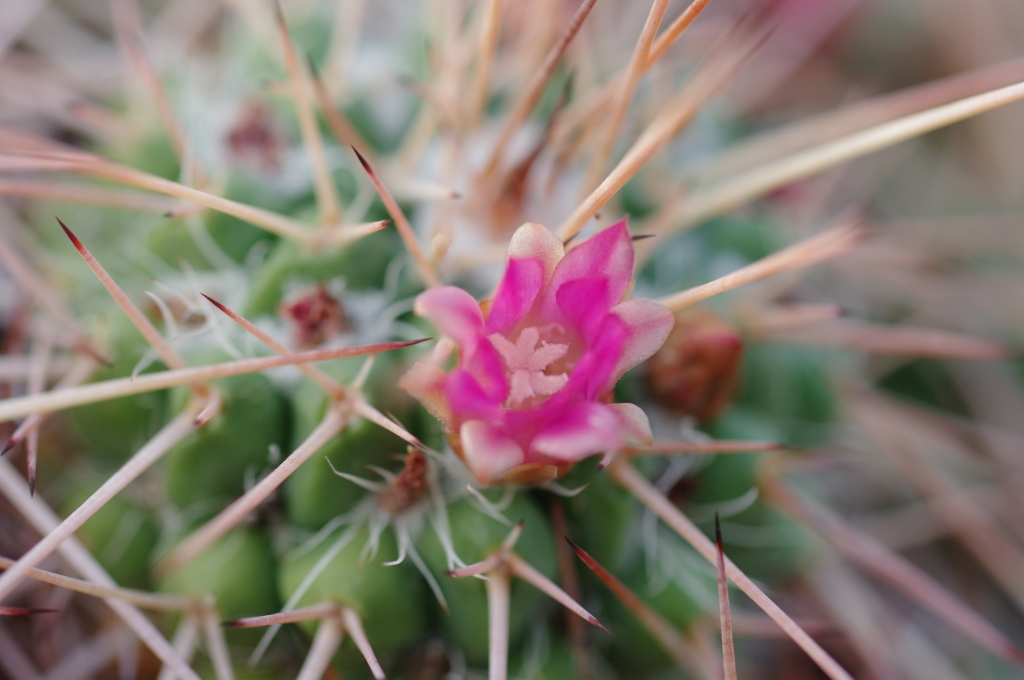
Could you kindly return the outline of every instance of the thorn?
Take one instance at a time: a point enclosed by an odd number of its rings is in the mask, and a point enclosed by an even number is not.
[[[340,612],[343,626],[355,643],[368,665],[375,680],[385,680],[386,676],[374,652],[366,635],[361,621],[355,610],[346,607]]]
[[[412,226],[396,201],[381,179],[374,171],[368,162],[354,145],[350,145],[368,176],[398,230],[407,249],[415,262],[421,277],[428,287],[434,287],[441,284],[434,271],[432,265],[424,253],[417,239]]]
[[[351,146],[352,149],[365,171],[372,176],[376,176],[372,168],[362,154],[358,150],[355,146]]]
[[[230,315],[228,308],[216,300],[209,296],[204,293],[200,292],[200,295],[206,299],[221,311],[225,313]]]
[[[58,613],[58,610],[50,609],[38,609],[18,607],[6,606],[0,605],[0,616],[21,616],[46,613]]]
[[[513,548],[521,536],[524,524],[524,520],[520,519],[513,527],[509,534],[503,542],[503,547],[507,549]]]
[[[27,478],[30,492],[30,497],[34,497],[34,493],[36,485],[38,452],[38,430],[33,430],[27,434],[26,459]]]
[[[279,28],[286,29],[286,23],[281,5],[279,0],[272,0],[271,4],[274,14],[275,22],[278,24]]]
[[[569,545],[581,560],[585,562],[589,566],[592,564],[597,564],[597,562],[585,551],[566,535],[562,535],[564,539]]]
[[[200,427],[204,425],[220,412],[221,404],[220,399],[216,397],[211,398],[207,404],[199,414],[195,417],[194,421],[195,427]]]
[[[715,540],[717,552],[717,573],[721,632],[724,674],[725,680],[736,680],[737,676],[731,614],[728,591],[728,582],[726,577],[724,552],[721,531],[719,513],[715,512]]]
[[[590,624],[610,634],[612,633],[595,617],[585,609],[562,589],[519,557],[513,554],[507,557],[507,568],[509,573],[531,584]]]
[[[163,218],[169,218],[173,216],[174,212],[173,210],[169,210],[165,212],[162,215]]]
[[[99,363],[108,368],[114,368],[114,362],[93,348],[86,342],[83,340],[77,340],[71,348],[82,352]]]
[[[392,422],[404,430],[408,431],[402,422],[388,409],[384,409],[384,412]],[[411,444],[422,450],[426,448],[425,444],[413,435],[412,437],[415,442]]]
[[[639,234],[631,236],[631,240],[634,242],[656,237],[656,234]]]
[[[2,451],[0,451],[0,456],[3,456],[19,444],[21,440],[20,439],[16,440],[13,436],[7,443],[4,447]]]
[[[221,627],[236,628],[249,628],[273,626],[319,619],[337,614],[339,608],[336,603],[328,601],[302,608],[288,611],[284,611],[272,614],[249,617],[220,622]]]
[[[78,238],[63,222],[60,218],[55,216],[55,218],[78,251],[84,256],[88,252],[83,243]]]
[[[480,575],[490,571],[500,566],[503,561],[498,555],[492,554],[480,562],[449,571],[449,576],[453,578],[463,578]]]

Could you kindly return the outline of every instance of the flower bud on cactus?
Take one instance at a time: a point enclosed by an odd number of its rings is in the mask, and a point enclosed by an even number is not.
[[[739,379],[744,342],[737,329],[710,310],[703,307],[690,307],[676,314],[676,322],[664,345],[649,359],[647,366],[647,376],[651,390],[667,408],[680,414],[694,416],[699,422],[709,422],[727,406]]]

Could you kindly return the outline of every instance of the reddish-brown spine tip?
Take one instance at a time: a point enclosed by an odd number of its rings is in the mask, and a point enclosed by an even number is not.
[[[63,222],[59,217],[55,217],[60,225],[73,244],[80,253],[84,255],[88,252],[83,243],[78,238]]]
[[[2,451],[0,451],[0,456],[4,455],[15,447],[20,443],[20,439],[16,439],[12,437],[7,443],[4,447]]]
[[[27,470],[28,484],[30,493],[30,497],[34,497],[34,492],[36,484],[36,469],[35,465],[29,465]]]
[[[368,162],[358,150],[355,146],[351,146],[352,149],[365,171],[371,176],[375,177],[375,173],[374,171]]]
[[[199,294],[206,299],[221,311],[225,313],[230,315],[230,311],[227,307],[220,303],[216,300],[209,296],[204,293]]]
[[[271,4],[273,9],[275,22],[279,28],[283,30],[286,28],[286,24],[282,8],[279,0],[272,0]]]
[[[632,235],[631,238],[632,241],[635,242],[652,238],[656,236],[655,234],[640,234],[636,235]]]
[[[20,607],[4,606],[0,605],[0,616],[22,616],[46,613],[57,613],[57,610],[49,609],[36,609]]]
[[[1017,647],[1009,644],[1004,650],[1004,657],[1010,662],[1018,666],[1024,667],[1024,653]]]
[[[246,626],[242,620],[232,620],[228,621],[221,622],[221,627],[234,628],[245,628]]]
[[[572,541],[572,539],[565,535],[562,535],[564,539],[581,560],[589,564],[592,560],[588,553]]]
[[[99,363],[108,368],[113,368],[114,364],[113,361],[84,343],[80,343],[79,345],[76,345],[76,349],[80,349],[84,353]]]

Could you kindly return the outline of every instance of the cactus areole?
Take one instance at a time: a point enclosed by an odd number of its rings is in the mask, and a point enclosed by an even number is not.
[[[613,387],[625,372],[651,356],[663,343],[674,325],[673,315],[666,307],[647,299],[625,299],[631,287],[634,259],[632,241],[623,220],[567,252],[556,235],[541,224],[526,223],[511,238],[506,270],[492,300],[478,304],[465,290],[450,286],[434,287],[416,299],[415,312],[431,321],[443,335],[429,362],[414,364],[400,384],[444,424],[453,448],[480,483],[487,485],[501,482],[536,483],[557,478],[585,457],[608,454],[650,441],[649,420],[636,404],[610,403]],[[444,372],[450,355],[457,348],[458,354],[454,369]]]

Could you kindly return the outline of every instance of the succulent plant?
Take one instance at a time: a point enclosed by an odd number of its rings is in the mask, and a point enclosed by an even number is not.
[[[1012,123],[983,117],[968,144],[932,137],[917,151],[865,170],[849,162],[1024,98],[1024,69],[1017,60],[946,77],[871,97],[860,86],[924,81],[920,73],[878,69],[906,41],[874,28],[905,27],[907,3],[695,0],[691,3],[564,0],[406,2],[53,0],[0,5],[0,421],[9,425],[0,486],[0,673],[18,680],[44,672],[176,678],[292,677],[517,678],[1010,677],[1019,672],[1024,561],[1018,502],[1021,387],[1013,364],[1018,243],[991,208],[1015,216],[1016,201],[993,188],[1019,177],[1022,166],[982,132],[991,127],[1012,141]],[[803,118],[778,103],[796,95],[795,111],[834,109]],[[915,210],[940,217],[897,223]]]

